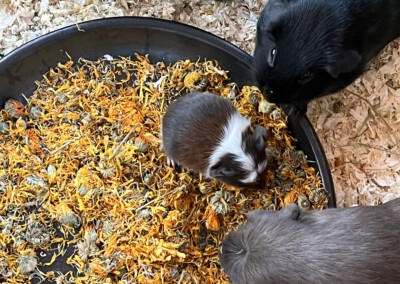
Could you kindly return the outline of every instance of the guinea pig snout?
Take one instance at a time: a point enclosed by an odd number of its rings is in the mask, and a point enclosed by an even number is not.
[[[267,85],[265,75],[265,70],[257,70],[255,75],[257,82],[259,88],[264,97],[268,100],[272,93],[272,89],[271,87]]]
[[[265,177],[263,174],[259,174],[255,172],[249,176],[248,177],[246,180],[243,180],[241,181],[243,186],[249,189],[262,189],[265,184]]]
[[[260,85],[260,90],[265,98],[266,100],[270,101],[271,97],[272,97],[273,93],[272,89],[268,86],[264,84],[265,85]]]
[[[252,184],[257,186],[258,185],[262,183],[264,179],[263,177],[264,175],[263,174],[267,166],[267,159],[260,163],[256,164],[254,168],[246,173],[245,176],[246,177],[240,181],[244,184],[251,185],[253,185]]]

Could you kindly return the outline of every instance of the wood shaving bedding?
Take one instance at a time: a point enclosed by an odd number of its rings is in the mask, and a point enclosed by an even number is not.
[[[352,85],[348,89],[368,100],[369,104],[346,91],[314,101],[310,105],[307,114],[313,124],[326,152],[334,181],[338,206],[371,205],[390,200],[400,196],[399,160],[400,152],[398,145],[399,136],[400,58],[399,39],[388,45],[371,65],[369,70]],[[86,0],[68,1],[44,0],[40,1],[24,0],[1,0],[0,5],[0,54],[6,54],[15,48],[38,36],[67,25],[98,18],[116,16],[147,16],[173,20],[199,27],[228,40],[251,54],[254,48],[254,43],[257,17],[267,1],[261,0],[235,0],[231,1],[191,0],[120,0],[116,1],[106,0]]]

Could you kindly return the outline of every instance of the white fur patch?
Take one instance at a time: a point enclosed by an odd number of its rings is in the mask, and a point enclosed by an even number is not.
[[[222,138],[220,142],[209,159],[209,167],[207,171],[208,178],[210,175],[210,167],[218,162],[224,155],[228,154],[233,154],[237,157],[236,160],[241,163],[243,168],[250,171],[253,171],[255,167],[255,163],[251,156],[245,154],[242,148],[242,134],[246,128],[250,126],[250,120],[242,116],[240,113],[236,112],[229,118],[227,126],[224,127],[224,133]]]
[[[247,178],[239,180],[241,182],[246,184],[248,183],[252,183],[256,181],[258,174],[257,172],[253,171],[251,172],[250,172]]]
[[[264,171],[267,166],[268,162],[266,159],[265,161],[262,161],[264,162],[258,164],[258,167],[257,172],[260,174]]]

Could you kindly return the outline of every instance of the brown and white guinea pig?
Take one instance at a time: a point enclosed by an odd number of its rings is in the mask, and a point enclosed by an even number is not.
[[[277,212],[263,210],[250,212],[247,217],[247,223],[239,226],[237,230],[229,233],[223,241],[220,253],[221,266],[232,281],[237,284],[296,283],[400,283],[400,199],[395,199],[382,205],[308,211],[303,211],[295,204],[287,206]]]
[[[209,178],[215,178],[230,185],[241,187],[256,185],[259,178],[267,166],[267,159],[265,151],[267,135],[266,129],[261,126],[253,128],[250,119],[243,117],[228,99],[206,92],[196,92],[182,96],[170,105],[162,120],[161,132],[162,140],[162,145],[167,156],[167,163],[172,166],[177,164],[198,172]]]
[[[257,80],[263,92],[271,102],[295,106],[301,111],[305,111],[310,100],[341,90],[347,86],[363,73],[368,62],[374,57],[391,41],[400,36],[400,0],[323,0],[269,0],[262,12],[257,23],[257,35],[254,59]]]

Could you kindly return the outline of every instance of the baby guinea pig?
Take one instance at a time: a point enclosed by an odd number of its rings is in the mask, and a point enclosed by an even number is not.
[[[271,102],[297,106],[300,110],[305,111],[310,100],[341,90],[347,86],[363,73],[368,62],[374,57],[391,41],[400,36],[400,1],[396,0],[379,1],[375,0],[334,0],[330,1],[312,0],[269,0],[262,12],[257,23],[257,34],[254,61],[257,80],[262,91]]]
[[[170,105],[162,120],[161,134],[163,147],[166,154],[168,164],[172,166],[178,164],[202,174],[206,177],[216,178],[230,185],[241,187],[256,185],[260,175],[265,169],[267,165],[267,159],[265,151],[267,135],[266,128],[259,126],[253,130],[250,120],[241,115],[228,99],[209,93],[196,92],[182,96]]]
[[[247,217],[247,223],[240,225],[237,231],[230,232],[223,241],[220,254],[221,265],[233,283],[247,284],[286,283],[400,283],[400,198],[381,205],[307,211],[299,210],[297,204],[289,205],[276,212],[262,210],[250,212]]]

